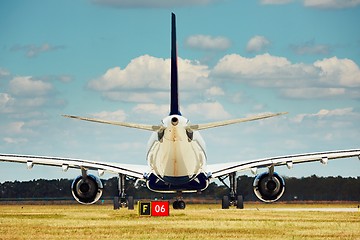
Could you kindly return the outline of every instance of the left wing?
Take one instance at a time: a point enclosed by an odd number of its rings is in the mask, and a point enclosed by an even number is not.
[[[61,115],[64,117],[69,118],[86,121],[99,123],[104,124],[115,125],[124,127],[133,128],[150,131],[157,131],[162,128],[160,127],[162,126],[153,125],[141,124],[137,123],[121,122],[111,121],[98,119],[82,117],[70,115]]]
[[[40,165],[61,167],[63,171],[67,171],[70,168],[82,169],[87,170],[97,170],[100,176],[105,172],[109,172],[115,174],[122,174],[136,178],[144,178],[145,174],[149,173],[150,170],[148,166],[144,165],[121,164],[115,163],[95,161],[78,159],[64,158],[55,157],[39,156],[24,155],[10,154],[0,154],[0,161],[11,162],[26,163],[28,168],[31,169],[35,165]]]
[[[319,161],[325,165],[330,160],[342,158],[357,157],[360,159],[360,149],[355,149],[351,150],[344,150],[324,152],[311,153],[285,156],[259,159],[241,162],[236,162],[220,164],[211,164],[207,166],[207,170],[211,175],[212,178],[216,178],[228,174],[235,172],[249,170],[256,174],[258,168],[261,168],[286,165],[290,170],[294,164]]]

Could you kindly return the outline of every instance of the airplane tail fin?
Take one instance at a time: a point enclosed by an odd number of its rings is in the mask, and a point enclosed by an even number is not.
[[[178,75],[177,56],[177,52],[176,31],[176,17],[174,13],[172,13],[172,20],[171,41],[171,86],[170,107],[170,111],[169,115],[181,115],[179,108],[179,104],[178,85]]]

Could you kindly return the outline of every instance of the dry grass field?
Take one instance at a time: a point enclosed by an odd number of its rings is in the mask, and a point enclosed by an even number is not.
[[[227,210],[221,210],[219,205],[188,205],[187,210],[176,210],[170,209],[170,217],[139,217],[136,210],[132,211],[124,209],[114,211],[111,205],[94,205],[90,206],[72,205],[68,206],[60,205],[41,206],[37,205],[0,205],[0,239],[93,239],[211,239],[275,239],[360,239],[360,214],[356,204],[305,205],[281,204],[245,204],[246,210],[231,209]],[[350,209],[352,211],[321,211],[316,209],[326,209],[328,208]]]

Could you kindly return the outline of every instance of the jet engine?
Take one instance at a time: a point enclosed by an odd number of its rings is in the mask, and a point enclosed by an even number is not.
[[[262,201],[265,202],[274,202],[278,200],[283,194],[285,190],[285,183],[283,178],[276,173],[271,174],[269,173],[263,173],[258,175],[255,179],[253,183],[253,187],[255,195]]]
[[[103,187],[103,185],[100,179],[93,175],[89,175],[83,176],[81,175],[74,179],[74,180],[71,187],[72,191],[72,194],[76,201],[82,204],[92,204],[98,201],[102,195]]]

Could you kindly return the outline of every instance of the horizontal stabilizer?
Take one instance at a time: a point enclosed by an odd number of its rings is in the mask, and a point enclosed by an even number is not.
[[[245,118],[236,119],[221,121],[209,123],[201,124],[191,125],[188,127],[192,130],[201,130],[223,126],[234,124],[251,121],[263,119],[273,117],[283,115],[288,113],[286,112],[283,112],[279,113],[271,113],[254,116]]]
[[[87,121],[92,122],[100,123],[104,124],[115,125],[125,127],[134,128],[144,130],[153,131],[157,131],[162,127],[160,126],[150,125],[134,123],[123,122],[119,122],[103,120],[90,118],[81,117],[69,115],[61,115],[64,117],[70,118]]]

